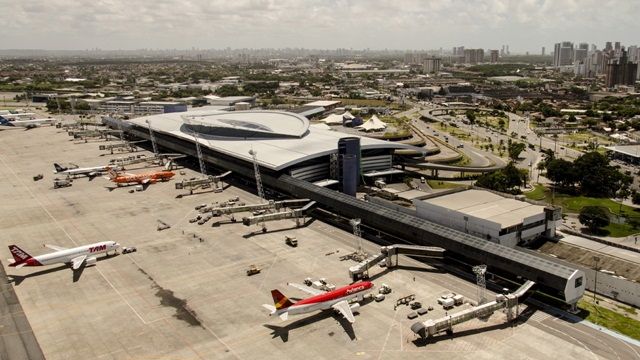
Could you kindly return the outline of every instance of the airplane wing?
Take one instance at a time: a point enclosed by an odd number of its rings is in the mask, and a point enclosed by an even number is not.
[[[341,313],[345,319],[346,318],[350,323],[354,323],[355,319],[350,307],[347,301],[340,301],[332,306],[333,309]]]
[[[75,270],[79,269],[87,258],[87,255],[81,255],[71,260],[72,264],[72,269]]]
[[[325,293],[325,291],[316,289],[305,285],[294,283],[288,283],[288,285],[310,294],[313,296]]]
[[[43,245],[48,248],[53,250],[58,251],[66,250],[67,248],[62,247],[54,245],[46,244]]]

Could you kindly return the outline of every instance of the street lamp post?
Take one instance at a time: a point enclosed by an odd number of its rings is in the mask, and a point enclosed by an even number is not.
[[[596,311],[596,325],[598,324],[599,312],[596,306],[597,302],[596,300],[597,282],[598,267],[598,263],[600,259],[598,256],[594,256],[593,258],[596,264],[595,265],[595,270],[594,285],[593,296],[594,308]]]
[[[598,263],[600,259],[598,256],[594,256],[593,259],[596,263],[595,268],[594,288],[593,297],[594,303],[596,300],[597,280],[598,267]]]

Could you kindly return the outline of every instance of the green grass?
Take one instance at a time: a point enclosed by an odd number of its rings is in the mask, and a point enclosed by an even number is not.
[[[433,189],[448,189],[460,187],[464,186],[466,185],[443,181],[433,180],[427,180],[428,185]]]
[[[594,198],[582,196],[572,196],[556,192],[553,204],[563,208],[563,212],[568,213],[578,214],[584,206],[598,206],[606,208],[615,216],[621,216],[627,219],[633,219],[640,222],[640,211],[636,211],[635,208],[625,205],[620,206],[620,203],[607,198]],[[608,232],[608,236],[615,237],[623,237],[637,233],[638,229],[634,228],[628,222],[624,224],[612,223],[603,229]],[[530,199],[552,203],[552,192],[539,184],[535,186],[534,190],[524,194]]]
[[[578,303],[578,307],[581,311],[580,316],[591,322],[612,330],[640,341],[640,321],[635,320],[613,311],[581,299]]]
[[[540,184],[536,184],[533,190],[529,192],[524,193],[524,195],[528,198],[532,200],[542,201],[545,200],[545,188],[544,186]]]
[[[615,304],[616,307],[623,310],[624,311],[628,313],[633,315],[637,315],[637,311],[635,308],[631,307],[624,306],[619,304]]]

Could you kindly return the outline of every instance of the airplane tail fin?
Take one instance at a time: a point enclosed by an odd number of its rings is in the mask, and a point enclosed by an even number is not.
[[[118,175],[117,171],[115,170],[111,167],[107,167],[106,169],[109,176],[111,180],[114,180]]]
[[[293,305],[293,303],[284,295],[283,295],[279,290],[275,289],[271,291],[271,292],[275,307],[276,310],[284,309],[289,307]]]
[[[33,257],[26,252],[15,245],[9,245],[9,248],[14,260],[9,266],[14,267],[21,267],[28,260],[32,258]]]
[[[68,169],[64,167],[63,167],[60,165],[56,163],[53,164],[55,169],[58,174],[58,172],[62,172]]]
[[[164,167],[165,172],[166,171],[168,171],[172,170],[173,165],[173,161],[172,160],[168,160]]]

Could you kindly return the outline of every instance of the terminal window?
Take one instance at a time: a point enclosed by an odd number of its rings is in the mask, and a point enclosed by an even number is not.
[[[583,278],[581,277],[580,277],[575,280],[575,288],[581,287],[583,282]]]

